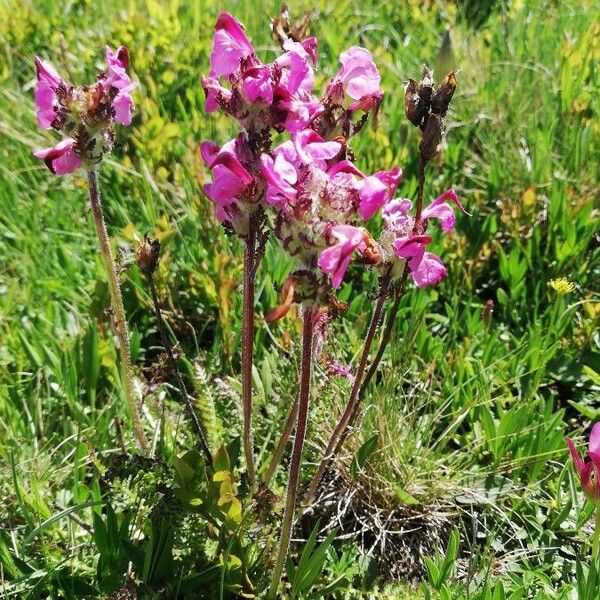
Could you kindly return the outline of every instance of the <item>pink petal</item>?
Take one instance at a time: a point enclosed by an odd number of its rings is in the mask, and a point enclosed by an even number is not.
[[[447,274],[447,270],[439,257],[434,254],[427,252],[425,252],[416,270],[411,270],[411,274],[416,284],[420,289],[431,285],[437,285]]]
[[[43,60],[37,56],[34,59],[38,81],[43,81],[55,88],[62,84],[63,80],[53,66],[48,62]]]
[[[366,177],[359,185],[359,195],[360,203],[358,211],[360,216],[365,220],[369,219],[385,204],[391,200],[402,177],[402,170],[397,167],[389,171],[381,171],[372,176]]]
[[[214,160],[220,151],[220,147],[212,141],[209,140],[201,142],[199,149],[200,149],[200,153],[206,165],[210,168]]]
[[[217,206],[226,207],[235,201],[237,195],[244,191],[246,186],[234,172],[224,165],[217,165],[212,169],[213,180],[212,184],[206,184],[204,188],[206,194]]]
[[[455,223],[455,218],[454,211],[450,205],[446,202],[448,200],[455,204],[463,213],[468,214],[462,206],[455,191],[451,188],[435,199],[424,209],[421,216],[423,220],[431,218],[436,218],[440,220],[443,231],[447,232],[453,228]]]
[[[338,242],[322,251],[319,256],[318,261],[318,266],[324,272],[332,275],[332,285],[335,289],[340,285],[351,260],[353,252],[363,243],[365,234],[363,230],[349,225],[338,225],[333,227],[331,232]]]
[[[134,107],[133,99],[129,93],[120,92],[115,98],[112,103],[112,106],[115,112],[115,120],[120,123],[126,126],[130,125],[132,120],[132,111]]]
[[[588,452],[590,456],[595,455],[600,459],[600,421],[593,426],[589,437]]]
[[[566,442],[573,461],[578,472],[579,476],[581,476],[585,465],[583,460],[579,454],[572,439],[566,437]]]
[[[59,175],[64,175],[72,172],[78,169],[82,165],[81,161],[74,152],[74,140],[71,138],[66,138],[51,148],[39,150],[34,152],[34,156],[44,161],[52,173]]]
[[[239,68],[241,59],[254,55],[254,49],[246,36],[244,28],[240,22],[227,12],[222,12],[218,18],[215,27],[215,33],[213,41],[213,48],[210,59],[211,65],[211,75],[220,76],[227,76],[232,74]]]
[[[340,55],[340,60],[342,67],[334,79],[341,81],[347,94],[356,101],[366,95],[376,94],[380,92],[380,75],[377,68],[373,62],[371,53],[366,49],[359,47],[352,47]]]
[[[260,66],[247,69],[244,73],[244,79],[242,87],[243,94],[247,101],[251,103],[262,101],[269,105],[273,103],[273,87],[271,81],[271,75],[270,68],[266,66]]]

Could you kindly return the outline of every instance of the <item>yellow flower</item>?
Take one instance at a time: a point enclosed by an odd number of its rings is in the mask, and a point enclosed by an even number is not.
[[[554,289],[558,295],[562,296],[572,292],[576,288],[575,284],[571,282],[566,278],[562,277],[563,278],[553,279],[547,284]]]

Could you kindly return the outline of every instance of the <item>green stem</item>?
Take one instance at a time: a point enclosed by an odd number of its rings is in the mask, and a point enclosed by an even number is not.
[[[283,432],[280,437],[279,441],[274,451],[267,469],[262,477],[263,484],[268,485],[276,470],[282,458],[297,419],[298,409],[298,399],[296,398],[289,410]]]
[[[113,323],[119,346],[123,392],[131,416],[134,436],[139,450],[145,453],[148,448],[148,441],[144,432],[137,402],[134,391],[129,339],[126,317],[116,268],[103,215],[96,169],[91,167],[88,171],[88,182],[90,203],[101,253],[107,274],[111,300]]]
[[[595,510],[595,530],[592,537],[592,560],[596,561],[598,558],[600,550],[600,507],[597,506]]]
[[[303,446],[306,436],[309,408],[312,361],[313,309],[305,306],[304,313],[300,383],[298,398],[298,413],[295,437],[290,463],[286,502],[278,552],[267,597],[271,599],[276,598],[279,585],[289,547],[293,527]]]

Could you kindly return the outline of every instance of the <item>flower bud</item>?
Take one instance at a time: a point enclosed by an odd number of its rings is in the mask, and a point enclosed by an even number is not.
[[[438,154],[440,147],[442,136],[442,125],[441,118],[436,114],[430,113],[427,118],[423,131],[422,137],[419,148],[424,159],[429,160],[433,159]]]
[[[445,116],[457,85],[456,71],[453,71],[448,74],[434,92],[431,98],[431,111],[441,117]]]
[[[153,274],[158,266],[160,249],[160,241],[157,239],[149,239],[146,235],[143,241],[138,246],[136,250],[136,258],[138,266],[141,272],[146,275],[149,276]]]

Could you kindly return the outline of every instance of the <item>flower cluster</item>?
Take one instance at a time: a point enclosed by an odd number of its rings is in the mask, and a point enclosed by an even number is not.
[[[585,461],[578,453],[573,441],[567,437],[566,441],[573,461],[577,470],[582,488],[585,494],[596,506],[600,507],[600,422],[593,425],[590,435],[587,455],[590,461]]]
[[[448,232],[453,229],[455,222],[454,210],[449,202],[454,203],[461,211],[465,212],[454,190],[449,189],[430,203],[422,212],[418,222],[409,214],[413,203],[407,199],[395,199],[385,205],[382,211],[384,225],[381,237],[381,242],[386,258],[393,265],[393,275],[399,275],[406,261],[411,276],[417,286],[421,288],[437,284],[446,276],[447,271],[441,259],[436,255],[425,250],[427,246],[433,239],[426,234],[428,222],[432,219],[438,219],[443,232]]]
[[[84,164],[91,165],[98,163],[112,148],[114,140],[114,121],[129,126],[132,118],[133,101],[131,94],[137,84],[132,82],[126,71],[129,63],[129,57],[126,47],[119,47],[116,52],[106,47],[107,70],[99,76],[96,82],[90,86],[75,87],[61,77],[50,63],[36,57],[37,82],[35,91],[38,125],[44,129],[54,129],[66,135],[64,139],[53,147],[35,152],[35,156],[43,160],[51,171],[59,176],[75,171]]]
[[[216,23],[209,76],[202,78],[208,112],[220,109],[236,119],[245,130],[221,147],[207,141],[200,145],[201,154],[212,175],[212,182],[205,185],[204,192],[215,205],[218,219],[243,237],[250,231],[252,217],[259,209],[274,212],[274,233],[283,247],[296,261],[296,268],[284,286],[282,305],[274,314],[281,316],[293,301],[310,301],[325,305],[332,299],[331,288],[339,287],[352,260],[357,258],[362,264],[380,265],[397,277],[404,270],[396,268],[405,264],[418,287],[437,284],[447,273],[442,261],[425,249],[431,240],[426,231],[429,220],[438,218],[445,233],[453,228],[455,218],[452,203],[463,210],[454,191],[449,190],[431,203],[416,220],[410,215],[411,203],[408,199],[393,199],[403,173],[398,167],[368,175],[355,166],[348,139],[362,127],[370,113],[376,113],[382,101],[379,72],[368,50],[353,46],[340,55],[341,67],[327,85],[321,99],[317,98],[313,89],[317,42],[312,36],[303,40],[282,39],[283,53],[270,64],[261,63],[241,24],[229,13],[221,13]],[[426,129],[428,121],[440,120],[445,115],[451,96],[451,82],[445,82],[436,90],[428,79],[415,92],[417,105],[411,113],[414,122]],[[368,220],[380,213],[384,224],[380,242],[374,240],[365,227]],[[288,132],[290,137],[274,149],[270,147],[272,130]]]

